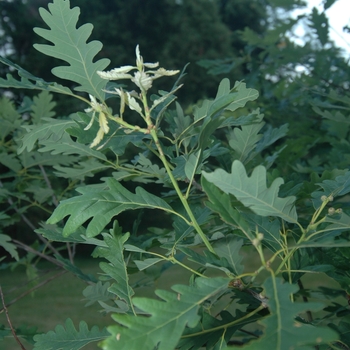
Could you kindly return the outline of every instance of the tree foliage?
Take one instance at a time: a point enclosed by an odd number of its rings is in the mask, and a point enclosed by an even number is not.
[[[52,83],[35,76],[7,58],[0,60],[12,70],[0,82],[1,89],[42,90],[34,98],[26,97],[18,107],[7,96],[0,100],[1,134],[0,162],[7,171],[0,177],[1,223],[0,244],[16,261],[2,267],[14,267],[21,263],[18,247],[28,250],[27,261],[38,255],[89,283],[83,293],[89,304],[98,302],[104,312],[112,315],[109,328],[100,331],[95,325],[91,328],[82,320],[77,331],[71,319],[53,331],[33,336],[35,349],[80,349],[94,340],[103,349],[228,349],[240,347],[244,349],[320,349],[348,347],[349,312],[345,296],[349,291],[349,275],[348,271],[350,215],[348,203],[350,170],[344,158],[348,158],[348,113],[350,102],[345,90],[330,90],[327,84],[318,86],[324,92],[317,99],[289,100],[308,104],[306,111],[313,110],[322,126],[320,133],[339,156],[332,160],[312,135],[300,136],[294,146],[283,140],[289,132],[287,124],[272,126],[264,121],[258,90],[242,82],[231,83],[227,78],[221,80],[213,97],[184,110],[175,100],[185,73],[143,59],[143,47],[136,45],[136,62],[107,71],[107,60],[97,57],[104,49],[101,43],[91,39],[91,24],[78,25],[79,10],[67,0],[53,0],[46,9],[39,10],[46,28],[35,28],[36,33],[46,41],[34,46],[41,52],[60,61],[52,72],[64,81]],[[265,97],[272,93],[278,100],[278,87],[294,89],[285,67],[275,70],[273,80],[265,61],[276,58],[277,28],[273,28],[262,38],[247,28],[241,35],[250,58],[257,56],[250,64],[259,66],[265,76],[255,76],[256,85],[262,90],[262,108],[275,112],[279,109]],[[171,290],[155,289],[155,298],[141,296],[139,288],[147,283],[141,278],[132,284],[130,276],[136,272],[149,274],[154,267],[171,279]],[[94,246],[93,257],[102,259],[99,279],[84,273],[74,265],[73,247],[78,244]],[[78,99],[85,107],[68,116],[56,117],[52,92]],[[30,246],[4,231],[21,219],[38,235],[43,244]],[[321,47],[315,54],[322,53],[327,42],[326,27],[318,28],[325,18],[314,11],[311,16]],[[340,287],[320,288],[305,284],[310,274],[325,274]],[[192,273],[188,285],[172,278],[172,264]],[[138,211],[128,233],[121,225],[120,213]],[[182,2],[182,9],[193,10],[207,1]],[[201,64],[223,70],[222,62],[207,61]],[[1,337],[18,331],[1,326]],[[166,79],[172,82],[169,89],[156,89]],[[305,73],[297,78],[316,85]],[[331,299],[335,293],[342,294],[341,304]],[[153,226],[149,225],[148,212],[154,213]],[[37,220],[33,223],[28,215],[34,210]],[[249,84],[254,82],[254,73],[248,75]],[[142,5],[146,13],[153,2]],[[306,152],[311,149],[315,152],[310,159]],[[208,18],[221,12],[207,12]],[[68,44],[63,52],[62,39]],[[219,4],[223,10],[227,4],[223,1]],[[287,29],[291,23],[281,22]]]

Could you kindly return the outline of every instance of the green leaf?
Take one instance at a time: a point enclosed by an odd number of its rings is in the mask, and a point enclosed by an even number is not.
[[[178,247],[182,252],[187,255],[189,260],[193,261],[203,266],[221,270],[225,272],[231,278],[240,274],[243,272],[243,265],[241,265],[242,259],[243,258],[239,253],[243,243],[243,240],[236,237],[232,235],[227,235],[227,236],[214,242],[213,247],[216,254],[214,254],[208,251],[204,251],[204,255],[199,254],[193,250],[186,247]]]
[[[53,96],[47,91],[42,91],[41,93],[33,98],[33,103],[31,107],[32,111],[31,116],[33,119],[33,123],[37,124],[38,123],[40,122],[42,118],[51,118],[55,116],[55,111],[54,113],[53,109],[56,105],[56,103],[52,101]]]
[[[210,202],[207,202],[205,205],[213,211],[218,213],[221,217],[223,221],[233,226],[241,231],[248,239],[252,240],[256,237],[252,233],[248,224],[243,217],[239,211],[232,207],[231,203],[231,199],[229,195],[220,191],[215,185],[208,181],[203,176],[201,182],[203,189],[206,193]]]
[[[82,195],[62,201],[48,220],[47,223],[54,224],[67,216],[71,216],[67,221],[63,231],[63,235],[67,236],[71,234],[88,220],[92,219],[88,225],[86,233],[87,237],[93,237],[99,234],[110,221],[113,217],[126,210],[137,209],[142,208],[159,209],[172,213],[174,213],[171,207],[162,199],[149,193],[140,187],[136,187],[136,194],[132,193],[123,187],[119,182],[112,178],[106,179],[107,190],[94,190],[89,186],[77,188],[77,191]]]
[[[281,225],[278,219],[273,220],[269,217],[264,217],[249,213],[245,213],[244,216],[245,220],[250,224],[252,232],[258,228],[258,232],[263,234],[264,236],[262,243],[263,245],[275,253],[276,252],[281,250],[284,246],[284,239],[280,232],[281,232]]]
[[[270,125],[264,133],[262,138],[258,144],[257,145],[256,151],[259,152],[263,151],[265,149],[269,146],[276,142],[278,140],[286,135],[288,131],[288,124],[285,124],[278,128],[272,128]]]
[[[247,89],[245,83],[240,82],[236,82],[233,88],[231,90],[229,81],[226,77],[220,83],[216,97],[212,104],[210,106],[208,113],[209,116],[213,116],[224,109],[229,110],[232,112],[240,108],[244,107],[247,102],[255,100],[259,95],[257,90],[253,89]]]
[[[313,199],[313,204],[316,209],[320,207],[322,203],[321,197],[324,195],[328,197],[328,196],[332,195],[334,197],[346,195],[350,192],[350,171],[348,171],[343,175],[339,175],[333,180],[326,179],[322,182],[316,184],[324,190],[322,191],[318,190],[311,194]]]
[[[103,284],[100,280],[97,284],[90,285],[84,289],[83,294],[88,301],[84,306],[89,306],[94,304],[96,301],[103,309],[100,311],[104,314],[112,312],[125,313],[128,311],[128,307],[126,303],[120,300],[116,299],[115,294],[108,291],[110,287],[109,281]]]
[[[112,300],[114,298],[114,294],[108,291],[110,287],[110,283],[109,282],[103,283],[99,280],[96,284],[90,285],[86,287],[83,291],[84,298],[85,297],[88,301],[85,305],[85,306],[89,306],[95,304],[93,303],[101,301],[103,302]]]
[[[194,177],[199,163],[199,157],[200,159],[201,152],[197,152],[191,154],[186,162],[184,170],[187,177],[191,182]]]
[[[103,233],[104,242],[107,244],[107,247],[97,247],[94,256],[104,257],[109,262],[100,262],[100,268],[115,281],[108,290],[110,292],[117,296],[128,305],[128,309],[133,310],[132,297],[134,293],[133,289],[128,285],[129,278],[126,264],[124,260],[123,249],[124,251],[124,243],[129,239],[129,233],[122,235],[122,231],[117,222],[115,220],[113,229],[110,234]]]
[[[117,123],[110,123],[110,130],[106,137],[106,142],[98,149],[109,149],[113,151],[116,155],[123,155],[125,151],[126,146],[131,143],[138,147],[143,147],[143,139],[149,139],[151,135],[146,135],[140,132],[135,132],[128,134],[125,133],[123,129],[121,129]],[[79,143],[84,144],[91,143],[95,137],[97,133],[99,128],[99,124],[97,122],[93,124],[89,130],[83,130],[89,123],[92,117],[85,113],[79,112],[72,115],[71,118],[75,120],[75,124],[71,125],[66,131],[72,136],[76,137]]]
[[[181,338],[179,346],[175,349],[184,350],[189,350],[211,349],[220,350],[226,347],[231,338],[236,331],[244,326],[244,324],[253,322],[258,317],[254,316],[249,318],[246,320],[243,319],[239,322],[228,328],[227,325],[245,316],[244,313],[237,308],[235,317],[226,311],[220,312],[220,318],[214,317],[204,312],[200,323],[194,328],[186,328],[185,333],[186,337]]]
[[[249,160],[249,156],[252,151],[263,135],[259,133],[265,123],[263,122],[261,123],[255,124],[242,126],[241,128],[234,128],[233,132],[229,136],[229,145],[237,154],[235,158],[240,160],[241,162],[245,163]]]
[[[345,344],[350,344],[350,323],[345,320],[343,321],[341,321],[338,325],[332,324],[329,326],[340,334],[340,340]],[[339,349],[344,348],[341,343],[337,345],[339,345]]]
[[[68,237],[64,237],[62,234],[62,228],[61,228],[56,225],[49,225],[45,223],[40,223],[41,228],[35,230],[35,232],[40,234],[42,235],[50,241],[59,242],[85,243],[85,240],[82,236],[85,234],[85,230],[82,228],[77,230]]]
[[[71,179],[75,179],[84,180],[85,177],[93,177],[97,173],[105,170],[111,167],[110,165],[105,165],[100,162],[94,158],[90,158],[85,161],[81,161],[76,165],[65,167],[57,165],[58,166],[54,166],[55,171],[54,174],[60,177]]]
[[[40,152],[49,152],[53,155],[61,154],[68,155],[75,155],[77,154],[81,156],[94,157],[103,161],[107,160],[106,156],[102,153],[89,147],[89,146],[78,143],[72,140],[70,136],[66,133],[64,133],[59,141],[59,143],[56,139],[42,140],[41,143],[45,146],[39,149]]]
[[[158,263],[159,262],[163,261],[165,259],[159,258],[147,258],[149,259],[141,260],[134,260],[134,262],[139,270],[141,271],[146,269]]]
[[[58,141],[63,137],[66,128],[70,126],[76,124],[72,121],[66,120],[58,120],[50,118],[42,118],[47,123],[38,125],[26,126],[23,127],[27,130],[27,134],[25,134],[21,140],[23,144],[17,151],[20,155],[26,148],[29,153],[33,149],[35,144],[37,141],[41,142],[48,139],[53,138],[58,145]]]
[[[344,212],[340,214],[326,215],[324,222],[329,225],[322,225],[318,227],[317,231],[312,234],[312,237],[302,244],[316,247],[317,246],[333,247],[342,246],[349,246],[350,243],[349,240],[345,241],[344,239],[335,238],[339,236],[342,231],[346,231],[350,229],[350,217]]]
[[[7,98],[7,97],[4,96],[0,98],[0,123],[1,121],[0,135],[1,139],[6,139],[4,138],[12,133],[12,132],[20,127],[22,123],[21,116],[16,109],[14,103]]]
[[[114,320],[121,325],[107,327],[112,336],[105,340],[101,344],[103,350],[128,350],[132,349],[153,350],[171,350],[175,349],[186,326],[191,327],[195,327],[198,323],[200,319],[198,312],[200,305],[208,299],[227,289],[229,279],[221,278],[197,278],[194,286],[175,285],[172,288],[176,293],[160,290],[156,291],[157,296],[164,301],[142,298],[134,298],[134,304],[150,316],[141,316],[134,317],[130,315],[113,315]]]
[[[86,92],[104,101],[104,94],[101,90],[105,88],[107,81],[98,76],[97,71],[103,71],[110,64],[110,59],[101,59],[95,62],[92,61],[96,55],[102,48],[102,44],[98,41],[93,41],[86,43],[94,27],[90,24],[85,24],[78,28],[76,28],[81,9],[77,7],[70,9],[70,0],[55,0],[48,5],[49,11],[42,8],[39,11],[42,18],[51,30],[38,28],[34,28],[35,32],[46,40],[50,41],[53,45],[34,44],[34,47],[39,51],[45,54],[62,60],[70,64],[66,66],[55,67],[51,72],[59,78],[70,80],[80,85],[74,90]]]
[[[329,30],[329,24],[328,19],[325,13],[326,12],[323,12],[319,13],[316,7],[313,7],[312,12],[310,16],[311,23],[311,27],[315,29],[317,34],[318,38],[323,46],[327,44],[328,40]]]
[[[92,275],[83,273],[83,271],[75,265],[70,262],[70,261],[66,259],[61,257],[62,256],[55,255],[55,257],[62,265],[66,270],[71,272],[79,278],[87,282],[92,282],[96,283],[97,282],[96,278]]]
[[[11,239],[11,237],[7,235],[1,234],[0,235],[0,246],[4,248],[12,257],[18,261],[19,259],[18,253],[14,244],[10,243]]]
[[[78,350],[90,343],[93,342],[99,341],[106,338],[110,335],[106,329],[104,329],[101,332],[97,326],[93,326],[90,331],[85,321],[81,321],[79,325],[79,330],[76,330],[75,326],[70,318],[68,318],[65,323],[65,328],[61,325],[56,326],[55,331],[50,331],[45,334],[35,335],[34,337],[35,343],[34,350]]]
[[[256,214],[264,216],[277,216],[288,222],[297,223],[297,213],[294,205],[295,197],[291,196],[284,198],[279,198],[278,193],[280,185],[284,183],[282,178],[276,178],[268,189],[266,183],[266,170],[264,166],[259,166],[254,169],[250,177],[247,176],[244,166],[240,161],[235,160],[232,165],[231,174],[221,169],[217,169],[211,173],[203,172],[203,175],[208,181],[213,183],[223,191],[232,194],[247,207],[254,211]]]
[[[16,173],[20,171],[22,168],[22,166],[19,160],[17,159],[16,154],[10,153],[0,152],[0,163],[11,170]]]
[[[21,80],[17,80],[10,74],[6,75],[7,80],[0,78],[0,88],[12,88],[29,89],[33,90],[34,89],[54,92],[68,95],[75,96],[72,91],[68,88],[56,83],[50,83],[46,82],[42,79],[34,76],[16,64],[5,58],[0,56],[0,62],[16,70],[21,78]],[[31,82],[33,80],[35,84]]]
[[[293,303],[290,298],[290,295],[298,291],[298,286],[286,283],[280,278],[269,277],[263,285],[268,300],[267,304],[271,314],[259,322],[265,326],[264,335],[258,340],[250,343],[243,348],[247,350],[260,350],[264,349],[275,350],[294,349],[313,350],[313,346],[328,343],[336,340],[338,337],[337,333],[328,328],[320,327],[316,327],[310,324],[301,323],[295,320],[295,316],[308,310],[316,311],[320,309],[324,306],[319,303]]]
[[[243,256],[239,254],[241,248],[243,244],[243,240],[236,237],[232,235],[228,235],[223,238],[213,243],[213,247],[217,255],[222,259],[226,259],[231,271],[236,275],[243,273],[244,266],[241,264]]]

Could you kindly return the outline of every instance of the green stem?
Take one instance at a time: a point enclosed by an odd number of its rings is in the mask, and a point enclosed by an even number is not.
[[[160,144],[156,129],[151,119],[151,117],[146,96],[146,93],[142,93],[142,99],[144,107],[145,115],[145,121],[147,125],[149,132],[153,139],[159,153],[159,157],[161,160],[169,176],[171,182],[186,211],[191,221],[190,223],[195,229],[201,238],[205,245],[209,251],[215,254],[215,252],[212,246],[204,233],[198,223],[188,203],[179,186],[177,181],[174,177],[171,169]]]
[[[209,241],[199,225],[186,199],[182,193],[176,180],[174,177],[160,145],[158,137],[155,130],[153,128],[150,133],[157,147],[159,154],[159,156],[167,172],[176,192],[182,203],[185,209],[191,220],[191,224],[195,229],[200,236],[209,251],[215,254],[215,252]]]

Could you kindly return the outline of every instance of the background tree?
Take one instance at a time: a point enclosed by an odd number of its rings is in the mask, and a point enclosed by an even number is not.
[[[110,67],[122,65],[133,60],[135,46],[139,44],[145,58],[150,61],[159,60],[162,66],[180,69],[190,62],[187,79],[192,84],[186,84],[179,97],[187,102],[214,95],[219,78],[214,78],[203,85],[205,70],[195,64],[200,59],[213,59],[236,56],[243,46],[236,32],[247,27],[261,34],[267,29],[265,1],[255,0],[249,2],[249,6],[245,6],[242,0],[215,1],[205,0],[150,0],[146,1],[134,0],[127,1],[119,0],[102,0],[92,4],[83,0],[71,0],[71,6],[79,6],[81,10],[80,23],[93,23],[94,27],[92,38],[104,42],[104,47],[99,57],[110,57],[112,61]],[[29,70],[35,75],[50,81],[50,69],[58,63],[53,59],[44,57],[32,47],[33,43],[40,42],[40,38],[33,32],[32,28],[43,24],[37,11],[39,7],[47,7],[49,0],[0,1],[0,25],[3,31],[1,44],[8,58]],[[229,74],[236,79],[243,79],[243,73],[240,67]],[[1,67],[3,74],[5,67]]]

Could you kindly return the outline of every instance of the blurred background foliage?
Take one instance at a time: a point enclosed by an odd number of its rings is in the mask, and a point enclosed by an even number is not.
[[[330,39],[328,18],[325,13],[337,0],[323,0],[323,12],[314,8],[311,13],[292,17],[292,10],[305,8],[307,2],[300,0],[133,0],[99,0],[92,3],[84,0],[70,0],[71,7],[80,6],[80,24],[90,23],[94,25],[92,39],[101,41],[104,46],[98,58],[106,57],[111,59],[110,68],[132,63],[135,59],[135,46],[139,44],[143,56],[147,62],[159,61],[161,66],[170,69],[182,69],[189,62],[183,81],[185,85],[178,93],[179,101],[188,113],[192,110],[193,105],[205,98],[214,97],[221,78],[228,77],[232,82],[243,80],[250,87],[257,89],[261,95],[258,100],[250,105],[251,110],[258,108],[265,114],[265,120],[276,128],[288,122],[289,128],[287,137],[278,142],[278,166],[274,165],[274,177],[283,176],[286,181],[297,174],[305,181],[313,171],[320,174],[325,170],[348,167],[350,157],[349,144],[349,125],[345,115],[338,115],[349,108],[349,60]],[[32,46],[41,40],[33,31],[33,27],[45,27],[39,13],[39,7],[47,8],[50,0],[1,0],[0,5],[0,53],[36,76],[49,81],[58,81],[51,73],[51,69],[61,63],[36,51]],[[67,97],[55,95],[55,109],[56,117],[66,117],[71,113],[86,107]],[[10,111],[28,111],[29,102],[23,97],[31,92],[17,90],[10,93],[14,106],[7,106]],[[10,186],[6,189],[13,193],[22,191],[21,186],[9,176],[4,160],[0,166],[3,182]],[[307,31],[301,44],[296,44],[293,28],[302,21]],[[43,220],[48,215],[34,206],[35,222]],[[335,108],[334,115],[330,118],[323,108]],[[4,76],[8,71],[8,66],[0,65],[0,75]],[[56,179],[55,186],[66,188],[62,179]],[[23,133],[19,124],[15,137]],[[161,85],[164,90],[172,87]],[[8,198],[3,206],[8,206]],[[3,109],[2,114],[9,114]]]

